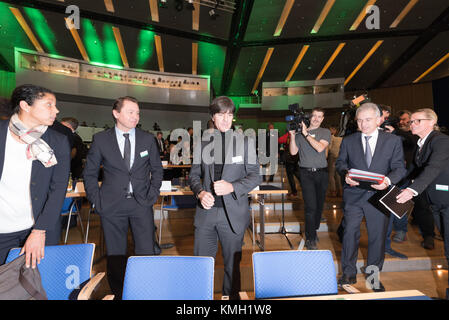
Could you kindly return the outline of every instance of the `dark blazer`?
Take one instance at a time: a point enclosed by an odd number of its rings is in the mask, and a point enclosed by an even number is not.
[[[110,129],[100,132],[94,135],[92,144],[87,156],[86,164],[83,173],[85,188],[89,201],[94,204],[96,209],[99,214],[103,214],[113,210],[125,197],[130,179],[132,184],[134,196],[136,200],[140,205],[151,208],[156,201],[158,197],[163,175],[163,171],[159,154],[154,135],[136,128],[135,155],[133,166],[129,172],[127,168],[119,148],[114,127]],[[100,188],[98,184],[98,176],[101,164],[103,165],[104,175],[103,181]]]
[[[68,139],[66,136],[50,128],[49,127],[41,137],[53,150],[58,163],[51,167],[47,168],[38,160],[33,160],[32,167],[30,185],[30,192],[32,204],[32,208],[35,224],[33,228],[43,230],[54,230],[58,225],[60,213],[67,190],[70,167],[70,149]],[[9,120],[0,120],[0,180],[2,175],[5,156],[5,147],[8,128]]]
[[[221,179],[231,183],[234,188],[234,192],[230,194],[223,196],[223,200],[227,217],[232,229],[236,233],[242,233],[247,227],[249,223],[249,214],[248,193],[258,186],[262,181],[259,172],[259,164],[256,155],[255,143],[254,139],[250,144],[248,137],[244,137],[243,148],[237,148],[235,142],[233,145],[233,152],[231,156],[231,145],[226,134],[226,156],[230,159],[224,164]],[[203,160],[200,164],[193,164],[189,176],[189,182],[191,189],[196,196],[203,190],[213,193],[214,169],[214,164],[206,164]],[[204,209],[199,202],[196,211],[194,225],[198,226],[204,223],[208,210]],[[202,141],[202,151],[209,153],[205,149],[210,143]],[[234,157],[234,163],[232,163],[232,157]],[[212,148],[211,157],[214,153]]]
[[[361,137],[361,132],[357,132],[348,136],[343,138],[338,158],[336,162],[336,168],[340,175],[344,176],[350,168],[368,171],[385,175],[389,178],[392,184],[398,183],[406,174],[404,156],[402,143],[399,137],[390,133],[379,131],[379,134],[372,160],[370,167],[366,165]],[[344,200],[358,201],[362,199],[364,194],[369,191],[362,187],[351,187],[344,182]],[[370,191],[377,191],[370,187]]]
[[[409,178],[414,181],[408,186],[420,194],[426,189],[429,199],[432,204],[438,204],[449,205],[449,191],[444,191],[436,190],[436,184],[440,185],[449,186],[449,136],[448,136],[437,131],[432,131],[427,138],[421,150],[422,151],[416,150],[414,160]]]

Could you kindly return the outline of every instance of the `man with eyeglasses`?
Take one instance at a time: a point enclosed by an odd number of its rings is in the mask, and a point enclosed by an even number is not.
[[[425,194],[429,201],[432,210],[441,220],[441,224],[442,230],[449,230],[449,137],[439,132],[437,125],[438,118],[435,112],[431,109],[418,109],[411,117],[410,124],[412,132],[420,137],[417,143],[418,147],[416,151],[412,170],[410,176],[411,184],[398,195],[397,202],[403,203],[420,195]],[[445,253],[446,258],[449,262],[449,232],[443,232]],[[449,295],[449,288],[445,293]]]

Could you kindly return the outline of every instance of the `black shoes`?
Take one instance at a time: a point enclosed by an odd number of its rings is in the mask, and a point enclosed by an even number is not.
[[[430,236],[426,236],[423,242],[421,242],[422,247],[424,247],[426,249],[430,250],[434,249],[434,238]]]
[[[350,276],[343,274],[338,281],[338,286],[341,287],[344,285],[348,285],[355,284],[357,281],[356,276]]]
[[[307,249],[308,250],[316,250],[318,249],[317,245],[316,240],[306,240],[305,245],[305,246]]]

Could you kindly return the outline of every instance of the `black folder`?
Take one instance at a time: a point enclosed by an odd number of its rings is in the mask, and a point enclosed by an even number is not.
[[[388,216],[391,214],[393,214],[400,219],[407,215],[407,213],[411,212],[414,206],[414,202],[410,200],[404,203],[398,203],[396,200],[397,195],[402,191],[399,187],[394,186],[389,189],[383,190],[375,193],[368,201],[375,207],[380,211]]]

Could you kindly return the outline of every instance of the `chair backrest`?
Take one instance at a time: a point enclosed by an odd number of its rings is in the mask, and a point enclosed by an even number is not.
[[[61,214],[65,214],[69,213],[72,205],[73,203],[72,213],[74,213],[77,211],[77,207],[78,206],[74,205],[74,199],[76,198],[65,198],[63,204],[61,211]]]
[[[334,294],[338,293],[335,264],[333,260],[332,253],[328,250],[317,250],[309,251],[290,250],[286,251],[277,251],[259,252],[253,253],[253,270],[255,299],[266,298],[296,296],[305,296]]]
[[[214,259],[210,257],[186,256],[133,256],[128,259],[126,268],[123,293],[122,300],[213,300],[214,276]]]
[[[95,244],[75,244],[71,245],[45,246],[45,250],[44,257],[38,266],[43,286],[47,294],[48,300],[68,300],[71,292],[76,289],[78,289],[80,284],[91,278],[91,273],[94,254]],[[21,248],[15,248],[10,250],[6,262],[10,262],[19,256]]]

